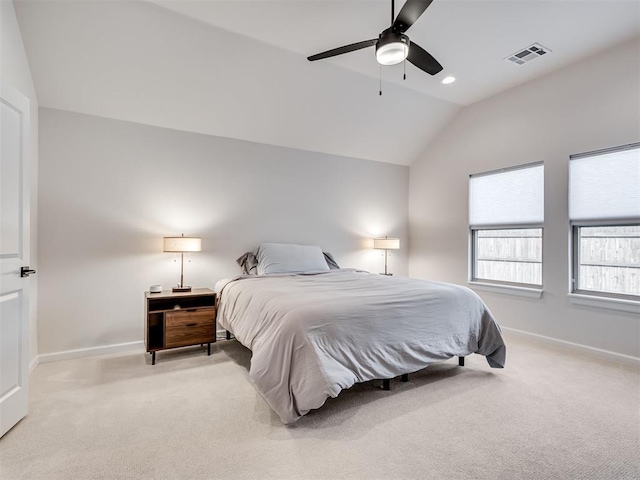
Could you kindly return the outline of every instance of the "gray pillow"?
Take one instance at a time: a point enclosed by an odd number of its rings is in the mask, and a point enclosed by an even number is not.
[[[247,252],[237,259],[236,262],[241,266],[243,274],[248,275],[257,275],[258,260],[253,252]],[[327,252],[323,252],[324,257],[327,264],[330,269],[341,269],[337,263],[331,253]]]
[[[331,254],[327,252],[323,252],[323,254],[328,265],[330,269],[340,269],[339,265],[337,263]]]
[[[257,270],[259,275],[275,273],[282,273],[330,270],[322,250],[317,246],[271,243],[263,243],[258,248],[256,256],[258,260],[258,266]]]
[[[257,271],[258,261],[253,252],[247,252],[237,259],[236,262],[242,267],[243,274],[256,275]]]

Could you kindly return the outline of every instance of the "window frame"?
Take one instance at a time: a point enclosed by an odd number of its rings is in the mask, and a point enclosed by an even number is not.
[[[570,293],[580,295],[591,297],[595,299],[602,298],[624,300],[628,300],[636,302],[640,302],[640,295],[625,294],[595,290],[589,290],[581,289],[579,284],[580,254],[580,242],[581,238],[580,231],[581,227],[612,227],[635,226],[640,226],[640,220],[627,219],[623,220],[609,219],[598,221],[578,221],[570,222],[571,250],[570,259],[571,263],[570,268]]]
[[[543,195],[542,200],[543,220],[539,223],[519,223],[495,225],[486,224],[472,225],[468,219],[469,260],[468,265],[468,279],[469,283],[477,285],[485,285],[489,287],[502,287],[510,289],[518,289],[542,292],[544,287],[544,200],[545,196],[544,187],[544,161],[536,161],[477,173],[469,175],[469,182],[474,177],[493,175],[542,166],[543,172]],[[536,284],[503,281],[481,278],[476,275],[477,271],[478,231],[493,230],[517,230],[520,229],[541,229],[541,258],[540,262],[541,270],[541,284]]]
[[[579,280],[580,256],[580,229],[583,227],[607,227],[640,225],[640,218],[626,218],[622,219],[612,218],[596,218],[585,220],[572,220],[570,215],[571,201],[571,193],[569,190],[568,195],[570,249],[569,256],[569,295],[577,295],[591,298],[595,300],[599,299],[613,301],[622,301],[635,303],[640,301],[640,296],[634,295],[609,292],[605,292],[597,290],[586,290],[580,289]],[[582,153],[570,155],[569,160],[569,171],[568,184],[571,185],[571,171],[570,162],[584,158],[594,157],[616,152],[631,150],[640,149],[640,142],[627,144]]]
[[[470,243],[470,274],[469,281],[484,284],[509,287],[520,287],[538,290],[543,289],[544,267],[544,228],[542,224],[514,224],[510,225],[469,227]],[[535,284],[519,282],[512,282],[489,279],[477,276],[477,265],[478,237],[477,233],[480,231],[499,230],[523,230],[525,229],[541,229],[541,234],[540,238],[541,244],[541,258],[540,262],[541,274],[541,284]]]

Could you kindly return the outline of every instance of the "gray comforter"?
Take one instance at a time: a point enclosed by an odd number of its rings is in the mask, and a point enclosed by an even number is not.
[[[263,397],[284,423],[292,423],[311,410],[322,406],[328,397],[336,397],[340,391],[358,382],[390,378],[422,369],[432,363],[473,353],[485,355],[490,366],[496,368],[504,367],[506,350],[499,327],[480,298],[466,287],[406,278],[382,276],[348,269],[317,273],[244,276],[218,283],[218,323],[252,351],[250,375]]]

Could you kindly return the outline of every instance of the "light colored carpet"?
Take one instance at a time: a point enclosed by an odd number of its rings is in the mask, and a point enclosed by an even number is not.
[[[482,356],[471,356],[466,367],[460,368],[454,359],[411,375],[408,384],[393,380],[391,392],[381,391],[375,382],[357,385],[289,427],[284,426],[257,393],[248,376],[250,352],[234,341],[218,343],[209,358],[202,349],[183,349],[159,353],[155,367],[144,353],[125,353],[40,365],[30,378],[30,414],[0,440],[0,479],[267,479],[272,478],[321,479],[640,479],[640,371],[636,369],[508,336],[507,369],[491,370]]]

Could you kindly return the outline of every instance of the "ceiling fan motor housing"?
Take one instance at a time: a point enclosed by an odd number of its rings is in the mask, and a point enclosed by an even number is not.
[[[386,65],[393,65],[401,62],[405,60],[408,54],[410,41],[408,36],[389,29],[381,33],[376,45],[376,57],[379,64]]]

